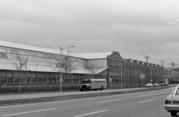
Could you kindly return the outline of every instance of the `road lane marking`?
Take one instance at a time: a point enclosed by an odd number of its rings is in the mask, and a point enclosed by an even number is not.
[[[138,96],[139,97],[145,97],[153,95],[154,94],[146,94]]]
[[[7,117],[11,116],[20,115],[26,114],[39,112],[48,111],[55,110],[57,108],[49,108],[45,109],[37,110],[32,111],[28,111],[24,112],[14,113],[2,115],[2,117]]]
[[[112,100],[108,100],[98,101],[98,103],[106,103],[111,102],[120,101],[122,99],[110,99]]]
[[[147,99],[149,100],[140,101],[137,103],[142,104],[148,102],[154,101],[156,99]]]
[[[73,117],[82,117],[90,115],[92,115],[104,112],[110,111],[110,109],[104,109],[106,110],[102,110],[93,112],[88,113],[75,116]]]
[[[165,93],[159,93],[155,94],[157,93],[151,94],[146,94],[138,96],[139,97],[144,97],[151,96],[155,96],[159,95],[170,94],[167,92],[163,92]]]
[[[163,93],[159,93],[155,94],[157,93],[151,94],[145,94],[137,96],[137,98],[142,97],[154,96],[166,94],[169,94],[165,92]],[[108,99],[96,102],[99,103],[105,103],[118,101],[122,100],[118,98],[116,99]],[[149,99],[149,101],[150,101],[150,100]],[[152,99],[152,101],[153,101],[153,100]],[[144,101],[144,103],[145,103],[145,102]]]
[[[170,94],[170,92],[164,92],[162,93],[158,93],[158,95]],[[156,93],[156,95],[157,95],[157,94]]]

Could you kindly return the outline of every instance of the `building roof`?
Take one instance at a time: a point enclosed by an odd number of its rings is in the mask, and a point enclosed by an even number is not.
[[[13,48],[28,50],[42,52],[55,54],[59,54],[61,52],[57,49],[52,49],[43,47],[39,47],[31,45],[24,44],[12,42],[8,41],[0,40],[0,46],[8,47]],[[78,58],[91,59],[96,59],[107,58],[107,56],[112,54],[112,52],[97,52],[95,53],[72,53],[71,56],[78,57]]]
[[[54,66],[56,62],[56,59],[52,58],[51,57],[50,59],[51,55],[45,55],[44,53],[60,54],[57,52],[59,52],[58,50],[45,48],[41,47],[31,46],[33,45],[20,44],[12,42],[8,42],[6,41],[0,40],[0,60],[1,58],[0,65],[0,69],[4,69],[13,70],[15,69],[14,66],[17,61],[15,55],[10,55],[13,53],[6,53],[4,47],[9,48],[13,48],[18,49],[27,50],[27,54],[29,50],[31,51],[40,52],[44,52],[40,57],[38,56],[28,57],[28,69],[31,71],[39,71],[52,72],[56,71]],[[96,53],[79,53],[81,54],[74,53],[69,55],[74,59],[75,69],[72,71],[70,72],[74,73],[79,73],[92,74],[92,72],[95,74],[97,74],[107,69],[107,64],[106,60],[107,56],[112,54],[112,52],[100,52]],[[92,63],[94,65],[92,69],[91,67]]]
[[[53,49],[41,47],[34,46],[30,45],[17,43],[13,42],[0,40],[0,46],[3,46],[12,48],[23,49],[27,50],[36,51],[48,53],[59,54],[59,50],[55,49]]]
[[[106,57],[112,54],[112,52],[97,52],[95,53],[77,53],[73,54],[73,56],[86,59],[103,59],[108,58]]]

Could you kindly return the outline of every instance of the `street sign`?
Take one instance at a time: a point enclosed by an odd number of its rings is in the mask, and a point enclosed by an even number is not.
[[[112,82],[112,78],[109,78],[109,82],[111,83]]]
[[[63,79],[61,77],[60,79],[60,83],[63,83]]]
[[[145,74],[141,73],[143,74],[140,74],[140,79],[145,79]]]

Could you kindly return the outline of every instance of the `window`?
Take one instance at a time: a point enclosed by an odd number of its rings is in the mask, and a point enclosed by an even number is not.
[[[177,88],[175,95],[179,95],[179,88]]]
[[[90,80],[85,80],[80,83],[85,84],[91,83]]]

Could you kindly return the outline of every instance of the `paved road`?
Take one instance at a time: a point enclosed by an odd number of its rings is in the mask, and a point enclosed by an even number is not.
[[[140,92],[128,94],[118,95],[106,96],[89,98],[70,100],[61,101],[31,104],[18,105],[10,106],[0,107],[0,117],[170,117],[168,113],[164,110],[163,105],[165,98],[170,92],[171,89],[163,89],[165,90],[150,91],[144,92]]]

